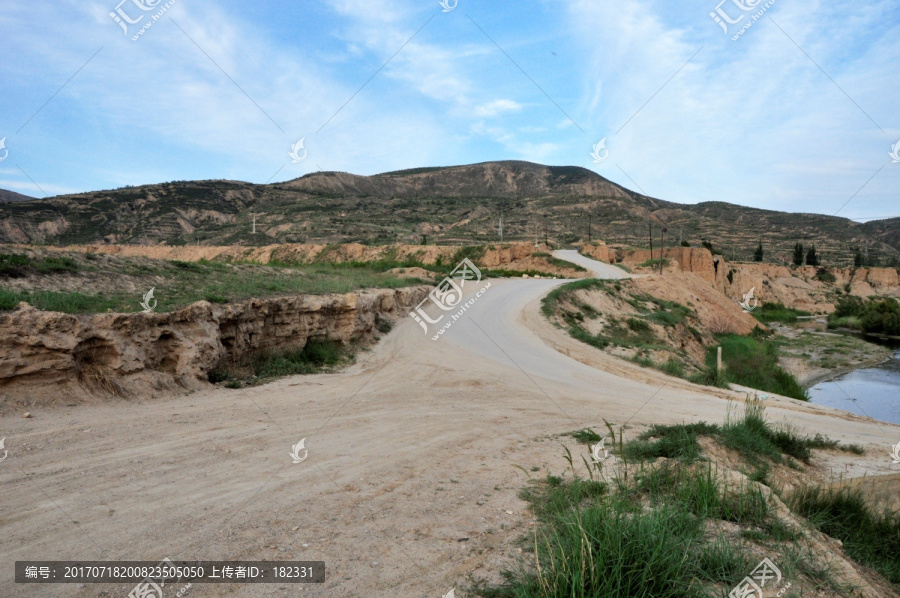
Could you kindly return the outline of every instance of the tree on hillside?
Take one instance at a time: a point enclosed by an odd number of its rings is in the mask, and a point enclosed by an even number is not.
[[[754,262],[762,262],[764,255],[764,250],[761,241],[760,241],[758,246],[754,254]]]
[[[811,245],[806,255],[806,264],[810,266],[818,266],[820,263],[819,259],[816,253],[815,245]]]
[[[796,243],[794,247],[793,254],[793,264],[799,266],[803,265],[804,257],[804,248],[802,243]]]

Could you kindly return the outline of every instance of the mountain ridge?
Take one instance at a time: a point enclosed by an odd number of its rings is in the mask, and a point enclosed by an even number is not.
[[[847,264],[864,247],[883,260],[898,260],[900,241],[900,218],[860,223],[836,216],[787,213],[714,201],[685,205],[634,192],[588,169],[572,166],[551,166],[512,160],[453,166],[415,168],[367,176],[343,172],[315,172],[284,182],[261,185],[225,180],[179,181],[0,204],[0,243],[84,244],[88,243],[261,245],[280,242],[337,243],[433,242],[462,244],[500,241],[499,222],[502,213],[504,240],[549,240],[563,245],[595,239],[647,247],[651,228],[657,245],[663,227],[669,228],[666,243],[709,241],[736,259],[749,259],[761,239],[769,261],[788,261],[794,243],[814,244],[832,265]]]

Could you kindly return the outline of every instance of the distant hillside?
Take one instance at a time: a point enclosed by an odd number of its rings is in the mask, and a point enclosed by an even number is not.
[[[23,201],[27,201],[35,199],[35,198],[4,189],[0,189],[0,203],[16,202]]]
[[[518,160],[449,167],[423,168],[366,176],[324,171],[280,184],[258,185],[233,181],[184,181],[0,204],[0,242],[66,244],[86,243],[260,245],[283,242],[304,243],[360,242],[365,243],[448,243],[463,244],[499,241],[498,226],[502,211],[504,240],[548,240],[565,245],[591,238],[640,246],[648,246],[648,222],[652,222],[656,246],[663,225],[668,227],[667,243],[711,241],[715,248],[736,259],[749,259],[761,238],[769,261],[788,260],[794,243],[814,244],[827,264],[850,264],[857,248],[868,242],[870,255],[885,260],[896,259],[900,245],[900,219],[859,224],[846,219],[812,214],[792,214],[748,208],[722,202],[687,205],[660,200],[633,192],[583,168],[544,166]],[[252,234],[253,214],[257,214],[257,234]]]

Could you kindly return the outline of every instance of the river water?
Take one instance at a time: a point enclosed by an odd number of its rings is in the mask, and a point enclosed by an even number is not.
[[[860,415],[892,423],[900,424],[900,345],[895,342],[890,345],[894,350],[893,359],[875,367],[857,370],[841,376],[834,380],[817,384],[809,390],[811,402],[841,409]]]

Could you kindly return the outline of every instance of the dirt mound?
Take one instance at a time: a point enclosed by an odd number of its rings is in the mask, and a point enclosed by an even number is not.
[[[707,347],[715,343],[714,334],[725,333],[748,334],[761,324],[705,282],[692,274],[669,273],[664,276],[649,276],[619,281],[597,281],[589,286],[564,292],[557,300],[547,300],[552,313],[551,319],[576,337],[595,346],[607,349],[612,355],[660,368],[680,377],[704,372]]]
[[[693,310],[704,329],[716,334],[724,332],[745,335],[761,324],[734,301],[727,297],[693,274],[668,273],[663,276],[649,276],[634,279],[634,284],[646,293],[665,300],[682,303]]]

